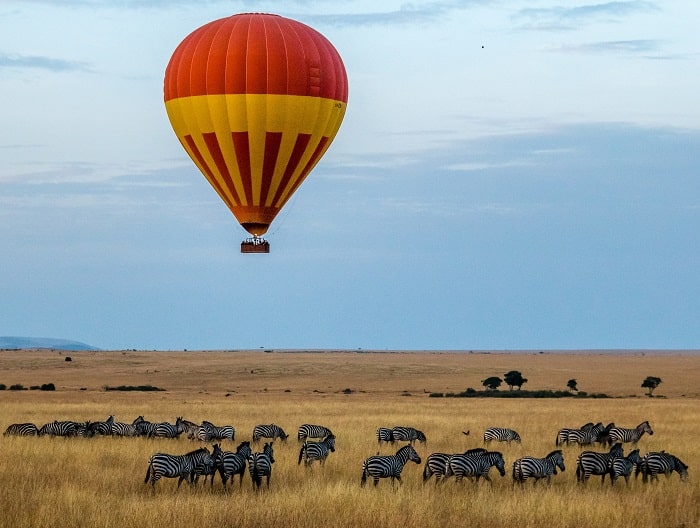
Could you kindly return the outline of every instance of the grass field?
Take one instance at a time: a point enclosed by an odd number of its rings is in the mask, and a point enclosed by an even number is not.
[[[153,421],[175,421],[177,415],[198,423],[204,419],[237,427],[236,441],[223,444],[225,449],[234,450],[239,441],[249,439],[256,423],[279,423],[291,437],[286,443],[275,442],[275,463],[269,491],[253,492],[249,476],[225,494],[220,483],[176,488],[176,480],[159,480],[154,494],[144,481],[149,456],[158,451],[181,454],[198,446],[184,438],[175,440],[132,438],[1,438],[0,526],[233,526],[428,526],[540,526],[693,527],[700,521],[700,485],[697,475],[700,446],[700,355],[692,353],[558,354],[547,352],[505,353],[235,352],[102,352],[0,351],[0,384],[31,386],[53,383],[57,391],[0,391],[0,427],[25,420],[39,425],[55,420],[105,420],[110,413],[119,421],[130,422],[140,414]],[[601,486],[599,476],[584,485],[575,482],[575,462],[580,448],[563,447],[567,470],[552,478],[551,484],[528,482],[524,488],[513,487],[509,468],[515,459],[526,454],[542,457],[555,448],[554,439],[559,428],[600,421],[631,427],[648,419],[656,434],[640,439],[640,452],[664,449],[679,456],[690,468],[690,481],[682,483],[676,474],[653,485],[637,481]],[[483,430],[491,425],[515,428],[523,438],[522,445],[491,445],[505,454],[507,475],[503,479],[492,469],[493,484],[449,481],[443,485],[422,484],[423,464],[406,466],[400,487],[382,480],[377,488],[360,486],[362,459],[377,452],[393,453],[396,447],[378,446],[374,435],[378,426],[411,425],[425,432],[429,441],[416,447],[423,459],[433,451],[458,452],[482,445]],[[549,399],[429,398],[429,392],[459,392],[471,387],[481,391],[481,380],[510,370],[519,370],[529,382],[522,389],[565,389],[567,380],[575,378],[581,391],[609,394],[609,399]],[[324,467],[299,467],[296,427],[306,422],[327,425],[337,434],[337,446]],[[152,385],[166,390],[159,392],[104,391],[103,386]],[[646,397],[640,382],[650,374],[663,379],[653,398]]]

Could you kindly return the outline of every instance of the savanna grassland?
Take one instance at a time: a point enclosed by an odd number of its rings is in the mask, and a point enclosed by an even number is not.
[[[249,476],[225,493],[217,476],[213,489],[209,484],[176,488],[176,480],[162,479],[153,491],[144,481],[148,458],[157,451],[181,455],[199,445],[186,439],[0,437],[0,527],[226,526],[359,527],[531,526],[536,527],[693,527],[700,522],[700,354],[694,352],[468,353],[276,352],[250,351],[221,352],[66,352],[44,351],[0,351],[0,383],[27,387],[53,383],[57,390],[0,390],[0,429],[17,422],[44,423],[55,420],[104,420],[112,414],[117,421],[130,422],[141,414],[148,420],[174,422],[178,415],[197,423],[204,420],[236,427],[236,442],[224,442],[223,448],[233,451],[240,441],[250,439],[254,424],[275,422],[291,436],[286,443],[275,442],[275,462],[269,490],[253,491]],[[523,488],[513,487],[509,468],[515,459],[526,454],[542,457],[554,449],[557,429],[601,421],[631,428],[648,419],[656,434],[640,438],[640,452],[667,449],[689,465],[690,481],[681,483],[676,473],[653,484],[621,480],[613,487],[594,476],[585,486],[576,482],[575,465],[579,447],[563,447],[567,470],[553,477],[551,484],[527,482]],[[521,445],[492,444],[490,448],[504,452],[507,476],[491,471],[493,484],[449,481],[442,485],[421,482],[423,465],[407,464],[400,487],[382,479],[377,488],[360,486],[362,459],[375,453],[392,454],[398,448],[376,443],[377,426],[411,425],[425,432],[428,442],[416,447],[423,459],[433,451],[454,453],[481,446],[484,428],[493,426],[514,427],[523,439]],[[528,381],[522,388],[564,390],[569,379],[577,379],[578,390],[609,395],[604,399],[545,399],[429,398],[429,392],[458,393],[470,387],[482,391],[481,380],[518,369]],[[303,423],[319,423],[331,428],[337,436],[336,450],[323,467],[298,465],[297,427]],[[649,399],[640,385],[648,375],[664,380]],[[120,386],[148,385],[166,390],[155,392],[105,391]]]

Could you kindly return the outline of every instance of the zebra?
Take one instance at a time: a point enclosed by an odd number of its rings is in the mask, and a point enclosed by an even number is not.
[[[181,424],[183,428],[183,434],[186,434],[187,438],[191,440],[196,439],[196,435],[198,431],[200,426],[195,423],[185,419],[181,419]]]
[[[135,425],[122,422],[113,422],[112,427],[112,435],[122,437],[132,437],[137,436],[137,429]]]
[[[145,420],[143,416],[138,416],[131,424],[135,426],[138,436],[152,437],[155,436],[158,424]]]
[[[306,424],[302,424],[298,429],[298,441],[304,441],[310,438],[318,438],[322,439],[327,437],[333,435],[332,431],[328,428],[320,425]]]
[[[546,478],[549,483],[551,480],[551,476],[557,474],[557,468],[561,469],[562,472],[565,471],[565,467],[563,454],[561,450],[556,450],[549,453],[545,458],[536,458],[528,456],[517,459],[513,464],[513,481],[522,484],[530,477],[535,478],[535,485],[539,479]]]
[[[93,422],[89,424],[88,428],[91,434],[90,436],[99,435],[111,436],[113,433],[114,416],[110,415],[106,421],[100,422]]]
[[[416,440],[424,444],[426,441],[426,437],[423,432],[412,427],[397,426],[392,429],[392,436],[395,441],[408,441],[412,446]]]
[[[377,455],[371,456],[364,460],[362,467],[361,487],[364,487],[368,477],[372,477],[375,486],[377,486],[380,478],[391,478],[392,488],[396,479],[401,485],[401,473],[405,464],[410,460],[417,464],[421,464],[421,458],[412,446],[409,444],[400,448],[395,455]]]
[[[612,422],[605,426],[605,428],[598,435],[597,439],[595,441],[603,445],[608,445],[609,443],[610,433],[611,429],[615,427],[615,423]]]
[[[568,445],[568,436],[571,432],[576,430],[576,428],[563,428],[558,431],[555,443],[557,447],[561,445]],[[590,430],[594,425],[592,422],[585,424],[577,429],[584,431]]]
[[[517,432],[511,429],[505,428],[499,428],[495,427],[486,429],[484,433],[484,444],[487,445],[494,440],[501,442],[507,442],[509,445],[513,440],[517,443],[521,443],[521,438]]]
[[[39,430],[35,424],[31,423],[16,423],[8,426],[3,435],[6,436],[38,436]]]
[[[44,424],[38,431],[38,436],[43,436],[48,435],[52,437],[57,436],[77,436],[78,432],[78,428],[76,423],[72,421],[55,421]]]
[[[168,422],[164,422],[156,424],[155,432],[153,436],[161,438],[178,438],[185,430],[182,417],[178,417],[174,426]]]
[[[447,464],[444,478],[447,479],[454,474],[458,483],[465,477],[475,477],[477,483],[481,477],[491,483],[489,472],[491,467],[495,466],[502,478],[505,474],[505,461],[501,452],[493,451],[487,451],[482,453],[451,456]]]
[[[379,427],[376,431],[376,435],[378,444],[382,445],[382,442],[389,443],[393,444],[395,440],[393,436],[393,430],[389,428]]]
[[[207,451],[200,454],[195,457],[193,474],[194,480],[194,484],[197,484],[200,476],[204,475],[204,482],[206,483],[207,477],[211,477],[211,486],[213,487],[214,476],[217,468],[217,462],[221,457],[222,451],[219,444],[213,444],[212,448],[213,450],[211,454]]]
[[[663,473],[669,478],[674,471],[679,474],[681,481],[688,480],[688,466],[674,455],[662,451],[660,452],[651,452],[646,454],[637,465],[635,472],[635,479],[641,472],[643,482],[658,480],[658,474]]]
[[[625,443],[631,443],[635,446],[643,434],[647,433],[652,436],[654,433],[648,421],[640,423],[635,429],[628,429],[616,427],[613,427],[609,430],[608,443],[611,444],[618,442]]]
[[[151,456],[148,466],[144,483],[148,483],[150,478],[152,489],[155,490],[155,483],[162,477],[179,479],[177,487],[179,488],[183,480],[187,480],[191,483],[193,479],[196,464],[202,459],[205,454],[210,455],[209,451],[205,448],[200,448],[183,455],[174,455],[163,453],[157,453]]]
[[[576,429],[569,431],[567,438],[567,444],[577,444],[581,447],[591,445],[596,442],[600,434],[605,430],[605,426],[603,426],[602,422],[599,422],[592,427],[585,429]]]
[[[198,427],[196,436],[199,440],[207,442],[214,440],[229,440],[234,441],[235,435],[235,429],[233,426],[229,425],[218,427],[207,421],[203,421],[201,425]]]
[[[610,448],[609,452],[605,453],[589,451],[585,451],[580,454],[577,459],[577,467],[576,471],[577,481],[585,483],[591,475],[601,475],[602,478],[601,483],[603,482],[608,471],[608,467],[611,460],[616,457],[624,457],[622,443],[616,443]]]
[[[265,443],[262,452],[251,453],[248,457],[248,465],[253,487],[258,490],[260,489],[262,482],[262,477],[266,477],[266,486],[269,488],[270,479],[272,471],[272,465],[275,461],[273,454],[273,449],[272,442],[268,443]]]
[[[273,442],[276,438],[280,438],[283,442],[287,440],[288,436],[281,427],[274,424],[264,425],[260,424],[255,426],[253,430],[252,439],[253,443],[258,443],[261,438],[270,438]]]
[[[84,438],[91,438],[95,436],[95,432],[92,427],[93,424],[89,421],[83,423],[75,422],[75,432],[73,436],[76,436]]]
[[[639,453],[639,449],[635,449],[629,453],[626,457],[615,457],[610,460],[609,465],[609,470],[611,485],[614,485],[617,479],[621,476],[623,476],[627,485],[629,485],[629,479],[633,470],[641,460]]]
[[[221,451],[218,455],[218,459],[216,463],[222,483],[225,490],[228,479],[239,474],[239,486],[241,485],[246,468],[246,463],[251,452],[250,441],[244,441],[238,445],[235,452]]]
[[[309,467],[315,461],[319,461],[321,466],[323,466],[330,452],[335,452],[335,436],[332,434],[327,436],[320,442],[305,441],[302,445],[299,453],[298,464],[301,464],[302,460],[304,461],[306,467]]]
[[[436,478],[436,486],[445,475],[446,470],[449,458],[454,455],[437,452],[431,454],[427,457],[423,472],[423,483],[427,482],[434,474]],[[472,455],[485,453],[487,450],[483,448],[475,448],[465,452],[464,455],[472,454]]]

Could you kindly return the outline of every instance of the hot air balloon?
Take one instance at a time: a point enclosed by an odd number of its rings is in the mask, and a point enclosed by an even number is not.
[[[176,48],[166,68],[164,82],[164,97],[167,114],[173,129],[185,150],[242,226],[253,237],[241,242],[241,252],[269,252],[269,243],[262,238],[278,213],[322,157],[335,137],[345,114],[348,95],[347,75],[340,55],[330,42],[317,31],[300,22],[272,14],[244,13],[213,21],[193,31]]]

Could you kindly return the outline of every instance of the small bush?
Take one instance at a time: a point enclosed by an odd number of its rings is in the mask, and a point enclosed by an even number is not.
[[[55,391],[55,386],[53,383],[50,383],[46,384],[42,384],[40,388],[40,390],[45,391]]]
[[[1,384],[0,382],[0,390],[6,390],[6,388],[7,388],[5,384]]]
[[[9,389],[12,390],[26,390],[24,386],[21,384],[12,384]]]
[[[106,391],[164,391],[166,390],[150,385],[128,386],[122,385],[115,387],[105,386],[102,388]]]

